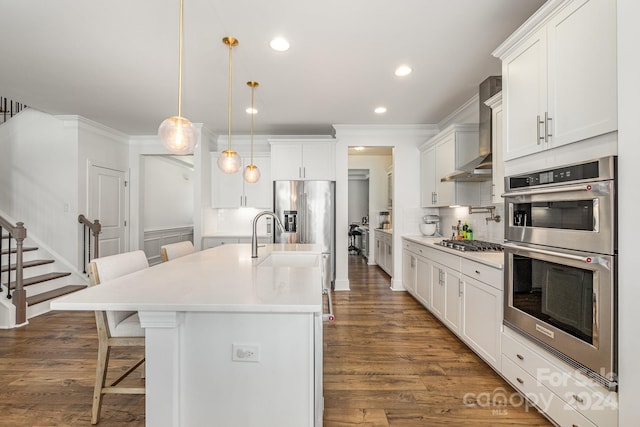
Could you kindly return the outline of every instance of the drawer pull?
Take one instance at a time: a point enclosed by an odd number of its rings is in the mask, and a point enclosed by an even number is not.
[[[524,382],[521,378],[517,377],[516,379],[518,383],[523,384],[524,384]]]
[[[584,404],[584,399],[575,394],[574,393],[573,397],[577,402],[582,404],[583,402]]]
[[[524,360],[524,356],[523,356],[519,354],[517,354],[517,358],[520,360]]]
[[[476,274],[480,274],[480,271],[476,270],[475,271]]]

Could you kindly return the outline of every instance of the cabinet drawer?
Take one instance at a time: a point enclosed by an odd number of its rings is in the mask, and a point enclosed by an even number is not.
[[[502,353],[512,360],[515,364],[532,376],[539,379],[539,375],[543,372],[555,371],[555,367],[537,353],[528,347],[524,345],[507,334],[503,332],[502,339]]]
[[[499,290],[503,290],[503,270],[494,268],[487,265],[464,258],[462,258],[461,265],[462,273],[468,276],[485,283]]]
[[[427,255],[427,247],[423,245],[413,242],[405,240],[403,240],[403,248],[419,256],[423,256],[423,257]]]
[[[567,406],[578,411],[597,425],[602,426],[617,425],[618,411],[618,396],[616,392],[611,392],[591,381],[582,374],[569,367],[565,369],[553,363],[554,356],[546,353],[545,357],[504,333],[502,340],[502,353],[515,365],[525,371],[542,384],[555,392],[557,396],[565,402]]]
[[[457,272],[460,272],[460,262],[461,257],[456,255],[450,254],[437,249],[433,249],[428,252],[428,258]]]
[[[514,388],[524,396],[557,424],[563,427],[597,427],[592,422],[567,404],[554,393],[539,382],[525,371],[519,367],[509,358],[503,355],[502,358],[502,374],[506,380],[512,384]],[[508,396],[510,402],[518,402],[509,395]],[[617,425],[615,424],[602,424],[605,425]]]

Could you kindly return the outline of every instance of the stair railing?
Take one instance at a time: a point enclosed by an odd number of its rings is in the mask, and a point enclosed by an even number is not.
[[[3,123],[21,111],[25,108],[28,108],[28,106],[18,102],[8,99],[4,97],[0,97],[0,123]]]
[[[2,251],[2,245],[3,239],[1,237],[6,229],[8,233],[8,248],[6,252],[7,256],[6,258],[7,262],[6,268],[7,276],[7,298],[11,299],[16,309],[16,324],[22,324],[26,322],[26,291],[23,287],[23,243],[27,235],[27,231],[22,222],[18,222],[14,225],[0,216],[0,254]],[[15,258],[15,265],[11,266],[11,257],[12,253],[11,244],[12,239],[16,241]],[[11,290],[11,271],[15,269],[15,288],[12,295]]]
[[[97,219],[92,222],[86,218],[82,213],[78,217],[78,222],[83,224],[83,273],[87,274],[86,267],[91,260],[99,257],[99,235],[101,231],[101,224]],[[91,252],[91,235],[93,235],[94,255],[92,259]]]

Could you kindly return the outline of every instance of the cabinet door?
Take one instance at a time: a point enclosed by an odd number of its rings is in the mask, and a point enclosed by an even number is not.
[[[391,236],[388,236],[385,241],[385,247],[386,253],[385,262],[386,272],[391,276],[393,276],[393,259],[394,261],[393,254],[393,243],[392,245],[393,240]]]
[[[548,111],[551,118],[551,146],[558,146],[614,131],[617,127],[616,3],[610,0],[578,0],[571,3],[547,24],[548,50],[548,92],[549,100]]]
[[[303,143],[302,148],[301,178],[305,180],[335,180],[335,145],[332,143],[324,143],[318,142],[316,143]]]
[[[451,271],[446,271],[445,288],[445,305],[444,322],[448,328],[452,330],[455,334],[460,334],[461,312],[461,305],[463,288],[461,277]]]
[[[546,53],[546,29],[543,27],[520,45],[511,55],[503,60],[503,103],[505,118],[507,123],[504,153],[505,160],[509,160],[539,151],[544,149],[544,139],[538,139],[543,135],[544,127],[538,121],[543,120],[548,98],[546,94],[547,82]]]
[[[237,208],[243,205],[243,183],[242,170],[233,174],[227,174],[221,171],[217,166],[217,153],[212,153],[212,170],[211,174],[212,178],[211,184],[212,198],[212,207],[217,208]]]
[[[492,167],[492,203],[503,205],[504,201],[501,196],[504,192],[504,181],[503,140],[503,109],[501,104],[495,106],[492,110],[492,154],[493,158]]]
[[[435,206],[436,188],[436,173],[435,169],[436,161],[436,153],[435,146],[421,153],[421,180],[420,184],[421,192],[421,207],[431,207]]]
[[[271,147],[271,172],[272,180],[297,180],[302,179],[302,146],[299,142],[298,144],[273,144]]]
[[[243,206],[269,209],[273,208],[273,185],[271,177],[271,160],[267,157],[254,157],[254,164],[259,168],[261,175],[260,179],[255,183],[249,183],[242,179],[244,187],[245,205]],[[249,157],[242,162],[246,166],[251,162]]]
[[[444,319],[445,307],[445,285],[446,273],[443,267],[438,264],[434,264],[431,271],[432,275],[432,296],[430,308],[434,315],[442,320]]]
[[[405,289],[415,296],[416,294],[416,289],[417,257],[413,253],[406,249],[403,249],[403,266],[402,273],[403,285]]]
[[[416,294],[418,299],[427,307],[429,306],[431,299],[432,267],[430,262],[424,258],[417,258],[416,287]]]
[[[447,206],[455,204],[455,182],[441,182],[440,179],[455,170],[455,134],[453,133],[436,146],[435,182],[437,197],[436,206]]]
[[[464,276],[463,285],[463,318],[461,335],[464,341],[479,355],[496,369],[500,369],[501,335],[503,304],[503,294],[500,290],[472,278]]]

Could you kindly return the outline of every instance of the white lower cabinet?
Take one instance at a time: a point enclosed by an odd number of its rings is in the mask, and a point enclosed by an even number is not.
[[[408,291],[416,298],[417,265],[417,256],[408,249],[403,249],[403,260],[402,264],[403,266],[402,273],[403,287]]]
[[[393,276],[393,238],[392,234],[383,231],[375,230],[374,244],[375,258],[376,264],[382,268],[385,272],[391,276]]]
[[[501,374],[517,390],[558,425],[563,426],[598,426],[605,427],[618,425],[618,396],[616,392],[610,391],[586,377],[576,369],[544,350],[510,329],[505,327],[502,338]]]
[[[501,335],[503,312],[503,293],[500,289],[464,275],[463,284],[462,316],[464,321],[461,333],[463,340],[480,356],[496,370],[500,370],[500,361]]]

